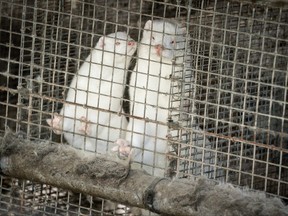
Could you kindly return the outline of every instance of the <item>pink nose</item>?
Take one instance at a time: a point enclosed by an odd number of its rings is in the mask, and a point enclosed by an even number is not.
[[[133,41],[128,41],[128,46],[134,46],[135,44],[135,42]]]
[[[155,47],[157,55],[159,55],[159,57],[162,53],[164,47],[161,45],[155,45]]]
[[[163,46],[158,44],[159,45],[155,45],[155,47],[158,51],[159,50],[163,49]]]

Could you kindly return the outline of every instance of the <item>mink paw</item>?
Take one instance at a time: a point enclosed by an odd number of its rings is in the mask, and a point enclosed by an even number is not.
[[[130,153],[131,155],[132,149],[128,141],[125,140],[120,138],[115,141],[116,146],[111,149],[114,152],[118,152],[119,156],[124,157],[129,157]]]
[[[47,124],[51,127],[52,127],[53,132],[56,134],[61,134],[62,130],[63,130],[62,125],[62,123],[63,117],[58,114],[59,113],[55,113],[54,112],[53,117],[52,119],[46,119]]]
[[[81,126],[79,129],[80,132],[86,134],[84,135],[89,135],[90,133],[90,121],[89,121],[83,116],[80,118]]]

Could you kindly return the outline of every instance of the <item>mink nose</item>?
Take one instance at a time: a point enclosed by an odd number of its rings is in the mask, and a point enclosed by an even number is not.
[[[135,42],[133,41],[128,41],[128,45],[130,46],[134,46],[135,44]]]
[[[160,50],[159,51],[164,49],[163,45],[157,44],[159,45],[155,45],[156,50]]]
[[[163,53],[162,52],[164,49],[163,45],[157,44],[159,45],[155,45],[156,54],[159,56]]]

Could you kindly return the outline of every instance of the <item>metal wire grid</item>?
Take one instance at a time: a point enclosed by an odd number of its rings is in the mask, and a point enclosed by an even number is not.
[[[0,1],[0,9],[10,8],[1,16],[2,22],[8,20],[7,29],[1,29],[1,33],[9,35],[8,43],[2,43],[3,35],[1,39],[1,49],[8,49],[9,57],[0,58],[7,66],[6,70],[11,72],[1,77],[1,85],[8,87],[7,94],[1,100],[1,125],[24,131],[29,138],[46,139],[53,135],[45,125],[45,120],[52,111],[60,111],[64,97],[63,91],[80,65],[79,59],[84,59],[100,36],[115,29],[121,30],[128,27],[132,36],[138,41],[140,37],[136,22],[141,18],[141,25],[152,16],[160,18],[170,13],[173,18],[177,14],[187,23],[191,36],[190,43],[192,50],[192,70],[185,71],[181,84],[182,92],[173,94],[172,101],[177,101],[181,94],[181,104],[178,116],[180,125],[171,129],[172,138],[169,140],[178,156],[172,155],[175,159],[171,164],[171,171],[181,177],[188,175],[206,175],[210,178],[231,182],[237,185],[246,185],[252,188],[266,191],[287,199],[287,53],[287,10],[275,8],[253,7],[247,3],[228,3],[223,1],[189,2],[191,7],[189,11],[186,3],[177,6],[169,2],[156,4],[149,1],[141,1],[141,5],[130,1],[78,2],[79,10],[73,10],[68,3],[53,1],[36,2],[22,1]],[[29,203],[40,211],[49,212],[46,207],[49,196],[43,199],[43,205],[37,205],[35,200]],[[63,213],[73,205],[66,191],[66,201]],[[9,194],[4,202],[4,209],[12,202]],[[61,197],[57,194],[51,205],[58,205]],[[28,186],[23,183],[24,194],[26,195]],[[53,141],[60,142],[59,137],[53,137]],[[79,205],[84,205],[80,195]],[[82,207],[76,205],[76,213]],[[108,13],[112,8],[115,13]],[[94,17],[100,17],[96,22]],[[179,80],[173,84],[179,85]],[[54,194],[52,189],[50,195]]]
[[[48,185],[36,184],[27,180],[26,182],[5,178],[2,177],[1,182],[1,192],[0,213],[3,214],[6,212],[17,215],[37,215],[45,213],[45,215],[84,215],[100,215],[104,210],[103,208],[105,200],[99,199],[95,200],[94,203],[90,203],[85,195],[71,193],[58,188],[52,187]],[[108,213],[104,215],[113,215]]]
[[[3,99],[4,103],[0,102],[5,112],[0,119],[4,121],[3,125],[19,131],[24,131],[28,139],[48,139],[53,136],[52,140],[56,142],[64,142],[63,137],[54,136],[44,122],[52,112],[61,110],[66,91],[74,72],[78,70],[80,64],[79,59],[83,59],[89,54],[91,49],[100,36],[109,32],[119,31],[128,27],[125,25],[137,26],[135,15],[127,20],[134,20],[134,23],[125,23],[130,15],[130,7],[136,7],[136,17],[145,12],[145,2],[140,6],[127,0],[129,9],[126,16],[120,15],[118,9],[122,5],[127,6],[124,1],[118,2],[111,1],[95,2],[82,2],[79,9],[70,15],[65,9],[71,10],[68,4],[63,10],[62,2],[55,1],[35,2],[19,1],[1,1],[1,10],[6,11],[1,18],[3,22],[8,22],[7,28],[3,28],[3,32],[9,36],[7,43],[11,46],[16,40],[15,53],[10,54],[15,60],[11,61],[5,55],[2,60],[7,66],[8,75],[2,74],[6,81],[3,87],[7,94]],[[9,180],[7,188],[16,188],[17,193],[10,194],[2,199],[3,211],[18,212],[25,214],[36,214],[42,212],[49,214],[64,214],[66,210],[70,214],[88,213],[93,214],[103,212],[103,199],[100,204],[98,200],[92,204],[88,203],[85,195],[75,196],[80,201],[74,203],[75,195],[70,196],[68,192],[63,192],[60,197],[55,188],[42,185],[37,185],[16,180]],[[139,28],[130,30],[136,41],[140,31],[139,32]],[[118,11],[116,13],[107,13],[110,9]],[[6,49],[6,43],[0,44]],[[12,78],[17,80],[14,82],[9,82]],[[146,2],[149,6],[153,2]],[[16,29],[11,29],[14,24]],[[1,188],[5,189],[4,183]],[[120,26],[121,22],[126,24]],[[21,184],[22,189],[17,185]],[[4,126],[1,131],[5,131]],[[31,200],[31,196],[36,198]],[[95,20],[94,17],[100,18]],[[0,38],[5,41],[4,37]]]
[[[206,142],[195,142],[189,147],[185,156],[178,159],[178,167],[183,167],[180,172],[197,175],[206,175],[211,178],[227,181],[239,185],[247,185],[252,188],[266,191],[287,198],[287,75],[287,10],[261,7],[251,8],[251,4],[218,2],[203,10],[196,9],[191,21],[192,39],[195,87],[195,97],[190,98],[192,106],[195,106],[195,112],[190,114],[192,120],[197,122],[202,131],[184,130],[187,134],[200,133],[205,134]]]

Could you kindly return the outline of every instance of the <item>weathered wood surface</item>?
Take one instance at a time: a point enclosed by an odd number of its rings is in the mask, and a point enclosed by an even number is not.
[[[124,204],[141,208],[145,208],[163,215],[203,215],[207,216],[212,215],[279,215],[288,215],[287,208],[279,199],[273,198],[267,198],[264,193],[256,192],[245,192],[228,184],[218,184],[212,181],[202,177],[193,179],[180,179],[174,180],[155,177],[151,176],[140,170],[130,169],[128,162],[116,161],[77,150],[69,146],[60,144],[52,144],[48,141],[41,142],[29,141],[14,133],[8,132],[0,141],[0,157],[1,172],[6,175],[17,178],[30,180],[51,185],[76,192],[80,192],[94,196],[109,199]]]

